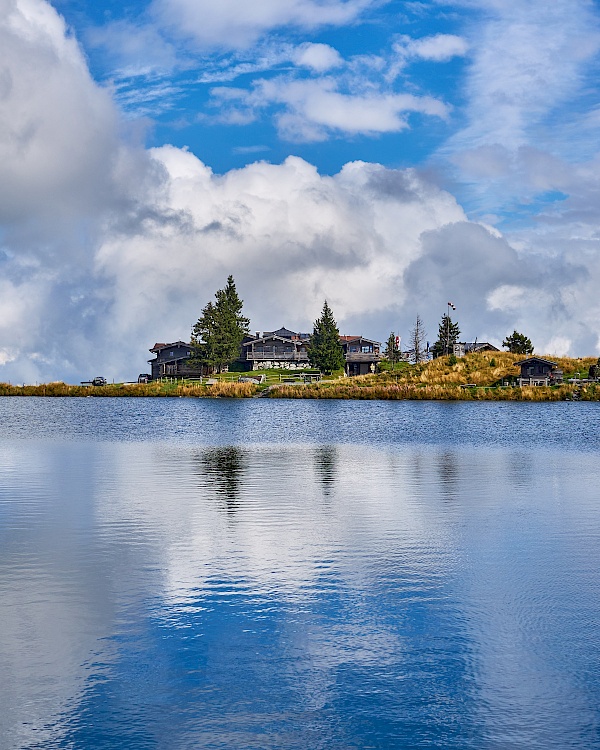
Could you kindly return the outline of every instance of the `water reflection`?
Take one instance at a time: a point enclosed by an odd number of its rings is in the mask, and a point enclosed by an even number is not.
[[[535,466],[531,456],[528,453],[511,451],[507,457],[507,476],[511,483],[513,489],[519,489],[525,487],[533,483]]]
[[[187,748],[198,747],[299,748],[398,747],[476,750],[595,747],[600,716],[599,637],[594,625],[600,616],[595,573],[600,566],[600,522],[594,490],[600,474],[594,455],[444,448],[324,444],[308,446],[280,444],[197,446],[157,443],[83,443],[52,446],[21,441],[0,456],[0,582],[4,608],[0,626],[0,658],[6,678],[0,682],[0,746],[8,748]],[[322,502],[324,497],[343,497],[344,503]]]
[[[446,450],[439,453],[436,463],[439,479],[439,483],[445,501],[450,502],[456,500],[460,482],[458,462],[456,454],[452,451]]]
[[[337,454],[337,450],[335,446],[328,445],[319,447],[314,450],[314,463],[317,475],[319,477],[323,490],[324,496],[330,496],[336,479],[337,463],[338,459]]]
[[[233,515],[239,509],[240,493],[240,485],[244,472],[247,467],[247,456],[244,450],[235,446],[225,446],[203,450],[199,457],[200,467],[198,472],[210,490],[214,491],[218,498],[222,500],[227,513]]]

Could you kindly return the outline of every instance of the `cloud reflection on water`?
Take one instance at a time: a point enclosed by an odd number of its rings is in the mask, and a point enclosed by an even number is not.
[[[561,612],[593,618],[599,605],[573,599],[577,586],[591,595],[589,532],[599,524],[589,499],[594,456],[410,446],[304,445],[198,446],[174,443],[82,443],[78,444],[14,443],[2,456],[0,571],[3,591],[2,662],[8,678],[1,687],[3,731],[13,746],[32,747],[42,739],[49,747],[102,746],[101,736],[136,747],[226,744],[265,748],[265,733],[279,732],[281,747],[344,746],[354,742],[428,742],[431,747],[496,747],[496,738],[509,738],[515,747],[531,747],[538,737],[581,738],[597,717],[598,682],[570,672],[562,637],[568,633],[578,666],[585,668],[584,638],[592,636],[584,621],[566,623]],[[502,734],[501,723],[507,715],[514,724]],[[598,637],[586,646],[598,654]]]

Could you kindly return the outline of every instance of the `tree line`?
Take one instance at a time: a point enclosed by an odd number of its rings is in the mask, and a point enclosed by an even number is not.
[[[192,329],[191,342],[193,353],[189,361],[190,365],[219,373],[223,372],[238,356],[244,338],[249,335],[250,320],[243,315],[243,303],[238,294],[233,276],[229,275],[225,287],[215,293],[215,300],[207,303]],[[344,355],[339,336],[339,330],[330,306],[325,300],[320,317],[314,322],[312,335],[307,347],[310,365],[326,374],[344,367]],[[434,357],[453,354],[453,347],[459,341],[460,331],[458,323],[451,318],[449,311],[455,307],[449,303],[448,312],[441,317],[438,330],[438,337],[431,350]],[[426,332],[421,318],[418,314],[409,337],[408,346],[414,362],[418,363],[424,360],[426,355]],[[515,330],[502,344],[510,352],[527,355],[533,353],[533,346],[529,338]],[[387,340],[384,356],[394,365],[402,358],[399,337],[392,331]]]
[[[460,335],[459,324],[450,317],[449,313],[445,313],[440,320],[438,331],[438,338],[433,345],[430,350],[434,358],[446,355],[452,356],[454,351],[454,345],[458,343]],[[408,341],[408,349],[414,362],[419,363],[425,359],[428,351],[425,345],[426,334],[421,317],[417,315],[415,323],[410,333]],[[510,352],[525,355],[532,355],[534,350],[531,340],[526,335],[515,331],[504,339],[501,345]],[[384,355],[393,366],[403,358],[400,346],[400,338],[393,330],[387,340]]]
[[[243,315],[243,302],[238,295],[233,276],[229,275],[225,287],[215,293],[215,300],[208,302],[192,329],[191,337],[192,355],[189,360],[190,366],[205,369],[212,372],[221,373],[237,358],[244,338],[249,335],[250,320]],[[344,354],[339,338],[339,330],[330,307],[326,300],[320,316],[314,323],[312,335],[307,347],[309,361],[312,367],[328,374],[344,367]]]

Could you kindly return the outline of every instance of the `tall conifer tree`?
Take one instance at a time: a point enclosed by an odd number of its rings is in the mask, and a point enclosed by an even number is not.
[[[386,343],[386,348],[384,354],[392,366],[392,371],[395,367],[395,364],[400,360],[401,354],[399,346],[398,339],[393,331],[390,334]]]
[[[215,302],[210,302],[203,308],[201,316],[192,329],[191,341],[194,348],[194,355],[190,363],[203,365],[208,369],[220,372],[238,357],[242,340],[249,331],[249,319],[242,315],[243,302],[238,296],[233,276],[229,275],[225,288],[215,293]]]
[[[344,356],[339,337],[339,331],[337,325],[327,301],[325,301],[320,318],[315,321],[313,333],[308,348],[308,356],[311,365],[328,374],[344,366]]]
[[[460,329],[458,323],[453,322],[449,315],[444,314],[439,324],[438,339],[433,346],[433,353],[435,357],[453,353],[453,345],[457,342],[460,335]]]

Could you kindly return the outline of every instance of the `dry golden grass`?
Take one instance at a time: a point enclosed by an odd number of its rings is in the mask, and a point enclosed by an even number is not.
[[[499,380],[516,374],[517,370],[513,364],[523,357],[506,353],[488,353],[480,353],[466,356],[457,360],[456,364],[450,366],[448,357],[439,358],[425,365],[420,376],[421,381],[426,383],[447,384],[460,384],[473,383],[483,386],[490,386]]]
[[[254,396],[260,389],[257,385],[250,383],[224,382],[217,383],[206,387],[201,395],[207,396],[212,397],[239,398],[248,398]],[[183,393],[180,395],[200,395],[198,392],[193,394]]]
[[[406,368],[396,372],[390,372],[377,376],[362,376],[367,382],[374,377],[380,382],[383,377],[398,382],[432,384],[453,384],[457,385],[473,383],[479,386],[492,386],[514,378],[519,375],[519,368],[514,364],[526,358],[525,356],[503,352],[482,352],[475,354],[470,354],[457,360],[455,364],[451,366],[449,357],[441,357],[430,362]],[[535,355],[556,362],[567,378],[579,372],[582,377],[587,376],[590,366],[598,360],[593,357],[577,359],[543,354]]]
[[[59,397],[85,397],[89,396],[100,397],[131,396],[151,396],[166,395],[161,393],[158,384],[135,384],[130,386],[121,384],[98,387],[69,385],[62,382],[55,382],[36,386],[27,385],[21,386],[10,385],[5,383],[0,383],[0,396],[36,396]]]
[[[520,370],[514,364],[526,357],[505,352],[483,352],[460,358],[452,365],[448,357],[439,358],[430,362],[376,375],[368,375],[300,387],[283,386],[268,395],[275,398],[393,399],[476,400],[556,401],[577,398],[584,400],[600,400],[600,387],[592,384],[579,388],[569,384],[557,387],[497,387],[514,381]],[[596,362],[596,358],[570,359],[539,355],[558,363],[567,378],[578,372],[586,375],[590,365]],[[476,388],[460,388],[468,384],[474,384]]]
[[[539,355],[552,361],[556,362],[566,377],[573,377],[577,372],[582,377],[587,377],[590,366],[597,363],[598,359],[595,357],[574,358],[560,357],[555,357],[548,355]]]
[[[554,387],[490,387],[464,388],[454,385],[424,385],[406,384],[370,385],[356,386],[351,383],[340,383],[328,387],[313,385],[298,387],[285,385],[270,392],[270,398],[380,400],[449,400],[472,401],[476,400],[497,401],[550,401],[579,400],[596,401],[600,400],[600,387],[592,385],[579,390],[569,385]]]
[[[213,385],[209,386],[198,383],[169,383],[153,382],[145,384],[117,384],[98,387],[69,385],[61,382],[32,386],[15,386],[0,382],[0,396],[36,396],[59,397],[216,397],[239,398],[250,397],[256,394],[259,389],[251,383],[219,382]]]

